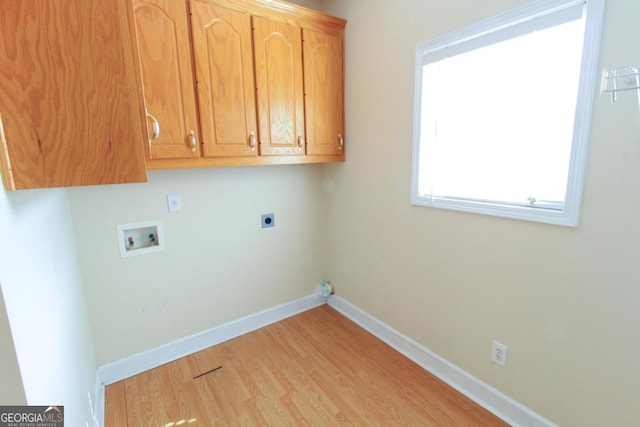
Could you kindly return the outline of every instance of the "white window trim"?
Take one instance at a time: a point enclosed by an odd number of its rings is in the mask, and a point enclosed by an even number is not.
[[[605,0],[538,0],[526,5],[417,45],[415,56],[415,84],[411,204],[434,207],[566,226],[578,227],[583,185],[585,179],[592,111],[597,88],[598,76],[598,53],[600,49]],[[579,93],[578,97],[568,183],[563,211],[531,206],[522,206],[470,200],[454,200],[450,198],[424,197],[419,196],[418,183],[420,149],[422,74],[425,53],[448,47],[454,44],[466,42],[476,37],[500,30],[511,24],[551,10],[567,8],[580,3],[585,3],[586,20]]]

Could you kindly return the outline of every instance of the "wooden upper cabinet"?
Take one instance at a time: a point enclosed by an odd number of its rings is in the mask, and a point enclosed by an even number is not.
[[[343,34],[324,33],[303,29],[304,49],[305,101],[307,132],[307,154],[314,155],[344,155],[344,136],[343,61]]]
[[[300,155],[305,153],[304,104],[302,52],[302,29],[298,27],[260,17],[253,17],[254,38],[255,74],[257,85],[257,95],[260,147],[260,155]]]
[[[135,72],[135,60],[131,47],[132,34],[126,4],[117,0],[2,0],[0,20],[0,160],[4,185],[8,190],[146,181],[143,145],[146,136],[141,96]]]
[[[257,142],[258,132],[256,120],[255,91],[251,34],[251,18],[249,14],[229,9],[203,1],[194,0],[190,1],[193,42],[193,55],[197,81],[203,153],[204,157],[231,157],[254,156],[258,154]]]
[[[197,141],[199,137],[191,59],[189,30],[186,5],[183,1],[170,0],[134,0],[133,4],[139,60],[147,118],[149,141],[149,158],[154,159],[165,159],[199,157],[200,153]]]
[[[153,169],[246,165],[331,162],[344,160],[343,65],[343,37],[346,21],[313,10],[279,1],[233,0],[132,0],[138,41],[134,48],[138,51],[148,119],[148,133],[153,136],[155,119],[159,124],[159,137],[149,143],[147,167]]]

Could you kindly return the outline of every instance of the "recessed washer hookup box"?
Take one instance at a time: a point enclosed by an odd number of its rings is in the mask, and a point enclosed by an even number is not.
[[[161,221],[146,221],[135,223],[117,225],[117,232],[121,257],[126,257],[165,250],[164,239],[164,233]]]

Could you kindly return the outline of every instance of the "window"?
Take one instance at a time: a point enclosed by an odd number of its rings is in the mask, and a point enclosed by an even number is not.
[[[418,45],[416,51],[416,71],[412,189],[412,204],[480,213],[577,227],[578,222],[593,99],[596,91],[598,52],[605,0],[539,0],[501,15]]]

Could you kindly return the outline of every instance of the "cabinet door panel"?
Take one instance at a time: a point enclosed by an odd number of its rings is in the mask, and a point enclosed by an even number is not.
[[[173,0],[133,0],[138,47],[146,110],[152,116],[147,119],[150,139],[153,134],[152,120],[157,119],[160,131],[157,139],[150,140],[150,159],[186,158],[199,156],[199,146],[192,147],[193,137],[197,136],[197,119],[195,103],[194,85],[191,60],[187,12],[185,3]]]
[[[305,153],[304,140],[304,106],[302,52],[302,37],[301,28],[259,17],[254,17],[254,45],[258,114],[260,130],[260,155],[297,155]]]
[[[344,151],[344,116],[343,85],[343,38],[337,35],[325,34],[309,30],[303,30],[304,44],[305,100],[307,135],[307,154],[328,155],[342,155]]]
[[[253,76],[253,62],[251,40],[251,22],[248,14],[231,10],[199,1],[191,1],[191,11],[194,57],[196,73],[198,101],[202,134],[203,156],[211,157],[255,156],[258,152],[256,145],[257,135],[255,100],[255,88]]]
[[[32,1],[16,0],[3,0],[0,16],[0,159],[3,167],[3,180],[7,190],[146,181],[143,147],[144,134],[140,92],[136,82],[126,4],[117,1],[65,0]]]

